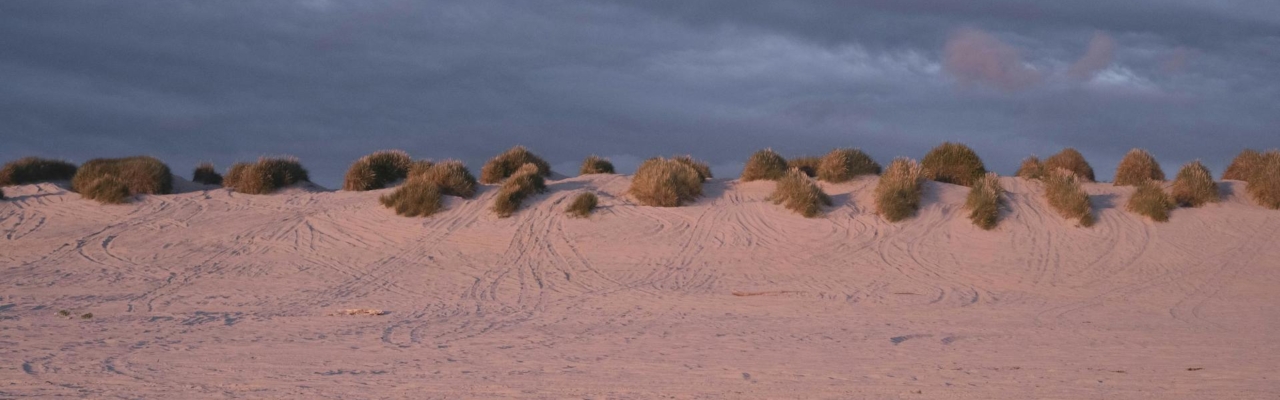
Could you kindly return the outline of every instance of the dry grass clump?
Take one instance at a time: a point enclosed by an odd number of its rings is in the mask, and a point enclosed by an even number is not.
[[[126,203],[131,195],[129,187],[120,179],[113,175],[106,175],[98,178],[83,187],[80,193],[84,198],[97,201],[103,204],[121,204]]]
[[[216,185],[221,186],[223,181],[223,176],[217,172],[213,164],[208,162],[205,162],[198,165],[193,172],[193,182],[208,185]]]
[[[880,177],[879,181],[875,190],[875,203],[877,211],[882,217],[891,222],[896,222],[913,216],[919,208],[923,191],[923,183],[925,179],[925,172],[921,164],[913,160],[901,157],[894,160]]]
[[[513,175],[526,164],[533,164],[537,169],[538,174],[543,177],[549,177],[551,173],[550,165],[546,161],[529,151],[523,146],[516,146],[499,155],[492,158],[481,169],[480,182],[487,184],[495,184]]]
[[[843,148],[833,150],[821,158],[817,168],[817,179],[833,183],[845,182],[861,175],[872,175],[881,173],[881,166],[873,160],[870,156],[858,149]]]
[[[959,143],[946,142],[934,148],[921,160],[921,164],[927,174],[927,178],[935,181],[966,186],[971,186],[984,176],[986,172],[984,164],[979,156],[969,146]]]
[[[1119,186],[1132,186],[1144,184],[1148,180],[1164,181],[1165,176],[1159,164],[1151,154],[1145,150],[1136,148],[1129,151],[1122,159],[1117,168],[1114,181],[1114,185]]]
[[[1261,162],[1251,173],[1247,181],[1247,190],[1251,197],[1261,206],[1272,209],[1280,209],[1280,151],[1273,150],[1263,154]]]
[[[796,212],[807,218],[815,217],[822,214],[822,207],[832,205],[832,201],[813,180],[798,168],[792,168],[786,172],[782,178],[777,180],[775,189],[769,198],[774,204],[782,204],[788,209]]]
[[[534,195],[545,191],[546,187],[544,178],[539,167],[535,164],[529,163],[520,168],[503,182],[495,198],[492,210],[502,219],[510,216],[517,211],[524,200]]]
[[[1159,182],[1154,180],[1148,180],[1138,184],[1135,193],[1131,196],[1126,205],[1127,209],[1132,212],[1149,217],[1154,221],[1159,222],[1168,222],[1170,211],[1174,209],[1176,205],[1173,198],[1166,193]]]
[[[798,169],[807,176],[812,178],[817,177],[818,169],[822,159],[818,157],[803,156],[790,159],[787,162],[788,169],[794,168]]]
[[[1086,181],[1091,182],[1095,181],[1095,176],[1094,171],[1081,153],[1072,148],[1066,148],[1060,152],[1044,160],[1044,171],[1046,171],[1046,175],[1059,168],[1068,170],[1073,173],[1078,177]]]
[[[566,209],[566,213],[573,217],[584,218],[588,217],[598,205],[598,198],[596,194],[589,192],[584,192],[574,197],[574,198],[569,204]]]
[[[752,154],[749,158],[740,176],[740,181],[747,182],[758,180],[777,180],[783,177],[788,171],[788,165],[787,160],[771,149],[762,149]]]
[[[1262,153],[1252,149],[1246,149],[1236,156],[1224,172],[1222,178],[1224,180],[1232,180],[1247,181],[1252,173],[1262,164],[1263,158]]]
[[[675,156],[672,160],[687,166],[693,169],[697,173],[701,180],[705,180],[713,178],[711,170],[707,163],[695,159],[690,155]]]
[[[595,155],[591,155],[584,160],[580,168],[580,175],[597,174],[614,174],[615,170],[613,164],[606,158],[602,158]]]
[[[343,190],[350,191],[363,191],[381,189],[393,182],[406,178],[413,161],[406,152],[399,150],[383,150],[366,155],[355,161],[349,168],[344,179]]]
[[[1207,203],[1218,202],[1220,198],[1219,190],[1211,175],[1210,170],[1197,160],[1183,166],[1177,174],[1172,187],[1172,197],[1177,204],[1187,207],[1199,207]]]
[[[254,163],[238,163],[233,165],[224,178],[223,186],[230,188],[239,193],[252,194],[267,194],[284,187],[309,180],[308,172],[302,166],[297,159],[292,157],[272,158],[263,157]]]
[[[390,193],[384,195],[379,198],[380,203],[386,207],[391,208],[399,215],[409,217],[426,217],[438,212],[444,208],[440,188],[434,183],[422,180],[410,180]]]
[[[44,159],[36,157],[26,157],[6,163],[0,170],[0,187],[4,186],[19,185],[43,182],[69,180],[73,178],[77,171],[77,167],[69,162],[58,160]]]
[[[470,198],[475,195],[478,184],[476,179],[469,171],[463,162],[456,160],[448,160],[433,164],[429,168],[408,176],[409,181],[421,180],[433,183],[437,185],[442,195],[447,195],[465,198]]]
[[[127,195],[140,194],[168,194],[172,192],[172,183],[173,177],[168,166],[156,158],[148,156],[137,156],[133,157],[110,159],[94,159],[85,163],[78,169],[71,182],[72,190],[84,194],[92,186],[96,186],[99,180],[106,177],[112,177],[124,184],[128,191]],[[104,189],[115,187],[113,182],[102,183]]]
[[[408,169],[407,176],[413,176],[423,174],[435,164],[431,160],[416,160],[411,163]]]
[[[1035,179],[1033,180],[1043,179],[1045,175],[1045,165],[1035,156],[1031,156],[1023,160],[1015,175],[1025,179]]]
[[[1001,185],[997,174],[993,172],[988,172],[974,184],[966,199],[965,207],[970,210],[969,219],[977,226],[985,230],[991,230],[997,226],[1000,207],[1004,190]]]
[[[339,316],[379,316],[387,314],[384,310],[376,309],[359,308],[357,309],[344,309],[336,311],[335,313],[330,315]]]
[[[1073,171],[1062,168],[1057,168],[1048,173],[1045,178],[1045,195],[1049,205],[1065,218],[1070,219],[1078,219],[1081,226],[1089,227],[1095,223],[1088,194],[1084,191],[1079,182],[1082,178]]]
[[[650,206],[667,207],[677,207],[683,204],[694,200],[702,194],[702,185],[705,178],[698,170],[688,164],[677,159],[669,159],[658,157],[647,160],[641,164],[632,178],[632,182],[628,192],[642,204]]]

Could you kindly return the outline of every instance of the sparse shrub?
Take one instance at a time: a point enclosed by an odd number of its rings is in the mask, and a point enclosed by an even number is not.
[[[82,188],[80,192],[84,198],[97,201],[103,204],[122,204],[128,201],[130,195],[130,190],[125,183],[114,175],[105,175],[96,179]]]
[[[615,170],[613,164],[606,158],[602,158],[595,155],[591,155],[584,160],[580,169],[580,175],[597,174],[614,174]]]
[[[470,198],[475,195],[477,188],[477,181],[462,162],[457,160],[448,160],[435,164],[418,174],[410,175],[409,180],[422,180],[436,184],[441,194],[466,198]]]
[[[72,180],[72,190],[83,194],[98,182],[102,178],[110,176],[115,178],[127,188],[126,196],[137,194],[168,194],[172,192],[172,183],[173,177],[169,167],[156,158],[147,156],[137,156],[133,157],[110,159],[93,159],[83,164],[77,171]],[[102,183],[109,188],[115,183]]]
[[[927,178],[935,181],[966,186],[971,186],[985,175],[986,171],[984,164],[979,156],[970,147],[959,143],[945,142],[927,153],[921,161],[922,166],[926,172]]]
[[[1164,222],[1168,221],[1170,211],[1176,207],[1176,205],[1172,197],[1165,192],[1158,181],[1152,180],[1148,180],[1138,184],[1135,192],[1129,199],[1126,205],[1127,209],[1132,212],[1149,217],[1154,221],[1159,222]]]
[[[272,158],[264,157],[252,164],[238,163],[232,166],[224,180],[223,185],[240,193],[251,194],[267,194],[277,190],[297,183],[309,181],[308,171],[293,157]]]
[[[550,165],[541,158],[529,151],[523,146],[516,146],[499,155],[492,158],[483,166],[481,171],[480,182],[487,184],[495,184],[509,177],[526,164],[531,164],[535,165],[540,176],[547,177],[551,175]]]
[[[93,314],[91,313],[85,313],[80,316],[81,319],[91,319],[93,318]]]
[[[366,155],[355,161],[349,168],[344,179],[343,190],[350,191],[363,191],[381,189],[393,182],[406,178],[413,161],[406,152],[398,150],[383,150]]]
[[[1117,168],[1114,181],[1114,185],[1119,186],[1133,186],[1142,184],[1149,180],[1163,181],[1165,176],[1160,166],[1153,156],[1145,150],[1136,148],[1129,151],[1122,159]]]
[[[222,186],[223,176],[216,172],[215,166],[211,163],[206,162],[198,165],[193,172],[193,182],[208,185],[215,185]]]
[[[798,157],[788,160],[787,164],[789,169],[794,168],[798,169],[807,176],[812,178],[817,177],[818,169],[822,158],[805,156],[806,157]]]
[[[1045,165],[1035,156],[1031,156],[1023,160],[1019,168],[1016,173],[1016,176],[1026,179],[1032,179],[1036,180],[1043,179],[1045,174]]]
[[[749,158],[740,176],[740,181],[745,182],[760,180],[777,180],[783,177],[787,173],[788,168],[786,159],[770,149],[762,149],[752,154]]]
[[[399,215],[409,217],[427,217],[440,211],[444,208],[441,191],[438,186],[431,182],[420,180],[411,180],[398,187],[393,191],[380,197],[378,201],[386,207],[392,209]]]
[[[574,197],[574,198],[569,204],[566,209],[566,213],[573,217],[584,218],[588,217],[598,205],[598,197],[594,193],[588,192],[584,192]]]
[[[682,156],[677,156],[672,159],[693,169],[703,181],[713,178],[711,170],[707,163],[695,159],[690,155],[684,155]]]
[[[77,167],[69,162],[58,160],[45,159],[34,157],[25,157],[20,159],[6,163],[0,170],[0,187],[54,181],[62,181],[72,179],[76,173]]]
[[[881,173],[881,166],[873,160],[870,156],[858,149],[843,148],[833,150],[821,158],[817,170],[817,176],[820,180],[833,183],[845,182],[861,175],[872,175]]]
[[[411,176],[410,177],[423,174],[435,164],[429,160],[416,160],[411,163],[408,169],[407,176]]]
[[[641,203],[648,206],[669,207],[677,207],[687,202],[692,201],[701,195],[704,178],[695,168],[677,159],[667,159],[658,157],[649,159],[641,164],[632,178],[629,193]]]
[[[524,200],[546,190],[545,181],[537,164],[529,163],[521,167],[503,182],[494,200],[493,210],[499,217],[504,218],[508,217],[518,210]]]
[[[1004,191],[1000,183],[998,174],[992,172],[988,172],[974,184],[966,199],[965,208],[970,210],[969,219],[977,226],[985,230],[990,230],[995,228],[998,222],[1000,205],[1001,205]]]
[[[901,221],[914,215],[919,208],[923,191],[923,183],[925,179],[925,173],[922,166],[916,161],[906,158],[896,158],[889,166],[881,176],[875,190],[875,203],[877,211],[882,217],[891,222]]]
[[[1067,148],[1048,158],[1044,162],[1044,169],[1047,175],[1058,168],[1065,169],[1073,173],[1078,177],[1086,181],[1091,182],[1095,181],[1095,176],[1094,171],[1081,153],[1072,148]]]
[[[1063,168],[1058,168],[1050,171],[1045,177],[1045,195],[1049,205],[1065,218],[1070,219],[1078,219],[1081,226],[1090,227],[1095,222],[1088,194],[1084,191],[1079,182],[1082,178],[1073,171]]]
[[[1262,155],[1260,164],[1251,172],[1247,182],[1247,190],[1250,195],[1259,205],[1271,209],[1280,209],[1280,151],[1272,150]]]
[[[807,218],[816,217],[822,213],[822,207],[832,205],[832,201],[811,178],[796,167],[787,171],[782,178],[777,180],[774,192],[768,198],[775,204],[782,204],[788,209],[796,212]]]
[[[1232,180],[1247,181],[1252,172],[1256,170],[1263,160],[1262,153],[1252,149],[1246,149],[1236,156],[1228,167],[1224,172],[1222,178],[1224,180]]]
[[[1181,206],[1192,207],[1199,207],[1207,203],[1216,202],[1220,200],[1219,190],[1211,175],[1210,170],[1197,160],[1183,166],[1178,173],[1172,187],[1172,195],[1175,202]]]

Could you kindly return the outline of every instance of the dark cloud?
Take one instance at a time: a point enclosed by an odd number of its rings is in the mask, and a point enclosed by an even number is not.
[[[0,160],[35,154],[74,159],[147,153],[163,158],[181,172],[206,159],[222,165],[272,154],[297,154],[323,185],[335,186],[349,161],[377,149],[401,148],[418,157],[462,159],[473,166],[511,145],[525,143],[564,170],[591,153],[618,157],[623,169],[650,155],[692,153],[716,165],[719,176],[730,176],[752,150],[769,146],[787,154],[820,154],[836,146],[860,146],[884,162],[897,155],[918,156],[943,139],[971,143],[997,170],[1010,174],[1022,157],[1074,145],[1093,159],[1103,177],[1130,146],[1149,147],[1169,169],[1198,157],[1219,170],[1240,147],[1280,147],[1280,5],[1270,1],[1220,3],[1186,0],[1036,2],[999,0],[729,1],[359,1],[214,2],[177,0],[48,2],[0,1],[0,124]]]

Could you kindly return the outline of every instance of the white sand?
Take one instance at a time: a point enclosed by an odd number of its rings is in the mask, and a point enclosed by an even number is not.
[[[1077,228],[1044,205],[1038,183],[1005,177],[1010,209],[995,232],[973,228],[961,207],[967,188],[930,182],[921,214],[903,223],[888,224],[872,213],[872,178],[825,187],[838,204],[824,218],[805,219],[766,201],[772,182],[710,181],[706,197],[693,206],[670,209],[635,206],[624,194],[628,176],[595,176],[559,180],[511,219],[497,219],[487,210],[495,188],[487,186],[475,200],[449,199],[449,211],[427,219],[400,218],[376,203],[383,191],[359,193],[298,191],[255,197],[216,189],[166,196],[146,196],[126,206],[102,206],[49,184],[9,187],[0,211],[0,397],[291,398],[915,398],[1207,399],[1280,398],[1280,212],[1265,210],[1244,199],[1242,183],[1226,183],[1224,203],[1175,211],[1170,223],[1156,225],[1122,209],[1132,189],[1090,184],[1100,223],[1092,228]],[[580,190],[602,191],[602,208],[588,220],[567,218],[561,208]],[[342,315],[348,309],[381,309],[386,315]]]

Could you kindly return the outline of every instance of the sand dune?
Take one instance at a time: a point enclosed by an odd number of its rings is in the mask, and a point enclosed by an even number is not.
[[[1275,371],[1280,359],[1280,214],[1249,203],[1239,182],[1224,183],[1227,200],[1198,209],[1177,209],[1169,223],[1155,224],[1122,209],[1131,188],[1088,184],[1100,221],[1092,228],[1077,228],[1046,206],[1038,182],[1004,177],[1009,203],[1000,226],[990,233],[972,226],[961,207],[968,188],[929,182],[924,207],[914,219],[891,225],[872,213],[873,177],[823,187],[836,201],[824,218],[804,219],[765,200],[773,183],[714,180],[696,205],[670,209],[637,206],[624,195],[629,177],[598,175],[557,180],[510,219],[498,219],[488,209],[496,188],[488,186],[473,200],[448,199],[448,211],[426,219],[398,217],[375,201],[383,192],[324,192],[300,189],[263,197],[189,186],[187,194],[144,196],[127,206],[102,206],[52,184],[9,187],[0,214],[0,397],[38,396],[131,397],[450,398],[1064,398],[1274,398],[1280,390]],[[599,191],[602,208],[590,219],[569,219],[561,209],[580,190]],[[347,315],[353,308],[384,312]]]

